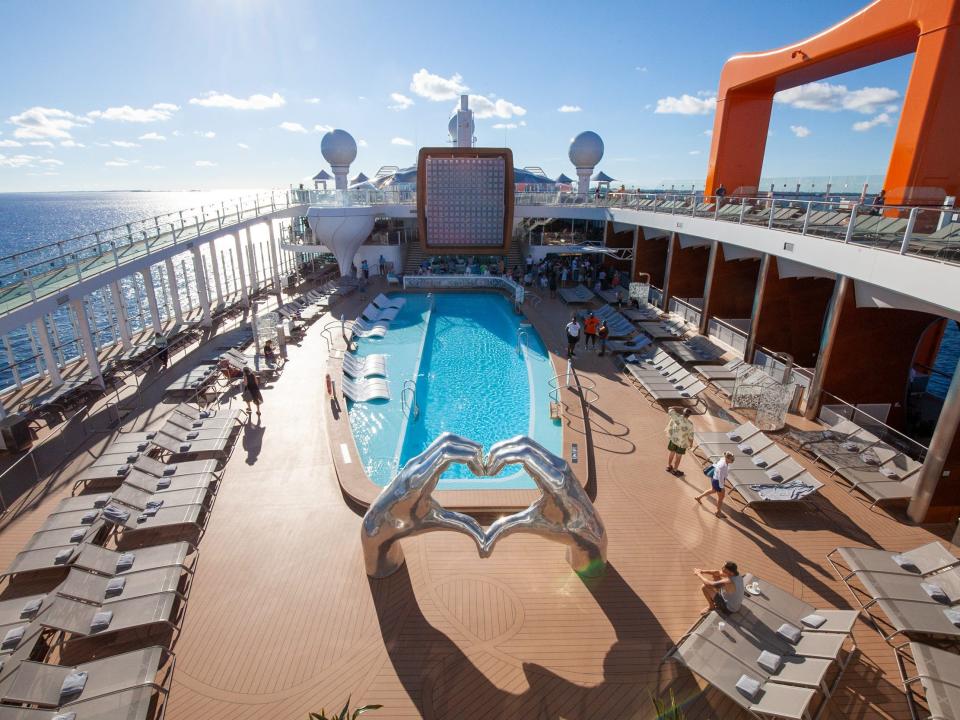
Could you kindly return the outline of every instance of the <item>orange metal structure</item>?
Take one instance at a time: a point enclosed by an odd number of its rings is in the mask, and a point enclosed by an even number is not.
[[[895,137],[885,181],[888,204],[940,204],[945,196],[960,194],[960,133],[956,130],[960,109],[960,0],[876,0],[861,11],[817,35],[778,50],[734,56],[725,64],[721,76],[706,185],[710,193],[722,183],[730,194],[752,194],[758,190],[774,93],[779,91],[915,52],[915,58]]]

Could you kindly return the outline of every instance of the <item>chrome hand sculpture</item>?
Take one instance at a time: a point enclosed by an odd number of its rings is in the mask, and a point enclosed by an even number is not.
[[[484,540],[484,531],[472,517],[445,509],[433,499],[432,494],[440,477],[450,465],[455,463],[466,464],[478,477],[486,474],[483,458],[483,449],[480,444],[450,433],[443,433],[423,453],[409,460],[369,507],[362,522],[362,540],[367,574],[374,577],[385,577],[399,569],[404,561],[402,549],[397,541],[404,537],[444,529],[461,532],[473,538],[480,550]]]
[[[362,542],[368,576],[381,577],[390,575],[402,566],[404,560],[398,539],[440,529],[449,529],[469,535],[477,544],[481,557],[488,557],[499,539],[517,532],[533,533],[568,546],[567,559],[573,569],[582,575],[591,576],[601,573],[605,566],[607,541],[603,524],[582,487],[578,483],[568,464],[528,437],[521,436],[495,444],[485,463],[480,444],[447,432],[437,438],[423,453],[408,462],[368,509],[362,524]],[[472,517],[444,509],[431,497],[440,476],[453,463],[466,464],[476,476],[495,476],[507,465],[520,464],[541,490],[542,496],[525,510],[497,521],[485,532]]]

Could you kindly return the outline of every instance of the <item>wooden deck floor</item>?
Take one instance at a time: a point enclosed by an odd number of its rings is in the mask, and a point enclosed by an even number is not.
[[[292,351],[282,377],[266,391],[262,419],[247,426],[229,464],[204,538],[182,633],[174,648],[178,661],[166,715],[169,720],[236,720],[306,718],[308,712],[342,705],[350,695],[356,704],[379,703],[386,707],[370,717],[463,720],[471,718],[616,719],[655,717],[650,695],[673,692],[691,718],[739,718],[740,710],[678,667],[659,663],[670,646],[696,619],[703,603],[692,567],[718,567],[726,558],[822,607],[850,607],[849,598],[823,558],[836,545],[862,544],[902,549],[926,542],[946,528],[914,528],[868,508],[828,480],[815,512],[791,510],[744,514],[731,505],[725,520],[693,502],[704,481],[693,458],[684,459],[685,479],[665,473],[664,412],[646,402],[605,357],[580,356],[577,366],[596,381],[599,396],[590,426],[595,449],[595,502],[609,534],[609,568],[604,578],[585,583],[569,570],[562,547],[533,537],[510,537],[490,559],[480,560],[470,539],[444,532],[404,541],[406,566],[391,578],[370,581],[365,574],[359,544],[360,514],[346,505],[334,475],[323,415],[328,410],[322,377],[326,343],[317,331]],[[858,622],[856,637],[860,647],[827,711],[830,718],[908,718],[890,649],[870,627]],[[64,481],[0,532],[0,563],[6,565],[69,487]],[[552,352],[560,348],[567,307],[547,300],[532,314]],[[709,414],[696,418],[698,427],[726,427],[727,414],[714,404]],[[582,419],[569,419],[564,442],[585,442]]]

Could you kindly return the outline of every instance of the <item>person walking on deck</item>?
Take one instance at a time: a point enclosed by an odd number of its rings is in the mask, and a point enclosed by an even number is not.
[[[243,385],[242,398],[246,403],[246,408],[248,415],[251,414],[251,403],[255,404],[257,409],[256,412],[257,416],[261,415],[260,407],[263,402],[263,398],[260,389],[256,374],[248,367],[244,367],[243,372]]]
[[[712,487],[694,498],[699,505],[705,496],[715,492],[717,496],[717,509],[715,513],[717,517],[723,517],[722,508],[725,492],[725,482],[727,478],[729,470],[729,465],[734,462],[734,455],[730,452],[726,452],[717,462],[709,466],[703,471],[710,479]]]
[[[665,430],[668,440],[668,463],[665,471],[675,475],[684,475],[683,471],[679,469],[680,460],[693,443],[694,427],[689,418],[691,412],[690,408],[670,407],[668,411],[668,422]]]

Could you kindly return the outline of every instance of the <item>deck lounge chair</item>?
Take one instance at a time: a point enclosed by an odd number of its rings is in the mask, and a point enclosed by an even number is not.
[[[855,573],[856,585],[848,583],[848,587],[855,596],[862,607],[868,607],[880,599],[905,600],[950,606],[960,604],[960,567],[954,567],[938,573],[926,579],[920,577],[878,572],[863,571]],[[935,586],[943,593],[943,601],[936,600],[924,587]],[[861,597],[868,598],[866,602],[861,602]]]
[[[389,324],[384,321],[369,323],[359,318],[350,325],[349,332],[352,337],[360,337],[365,338],[370,337],[377,338],[381,338],[385,336],[389,329]]]
[[[179,599],[176,593],[167,592],[112,602],[105,608],[62,597],[58,597],[50,607],[37,621],[41,626],[74,638],[109,635],[136,630],[144,630],[158,626],[164,626],[178,632],[178,614]],[[101,613],[110,612],[110,618],[104,617],[105,622],[99,622]]]
[[[342,362],[344,372],[354,378],[362,378],[374,376],[381,376],[386,377],[386,355],[380,354],[373,354],[362,357],[354,355],[349,353],[345,353]]]
[[[230,454],[236,438],[202,439],[192,439],[184,441],[170,436],[161,430],[151,442],[155,446],[173,457],[203,455],[211,455],[223,458]]]
[[[811,720],[810,707],[816,696],[816,690],[769,681],[763,682],[754,698],[747,698],[736,686],[744,675],[750,676],[753,671],[751,667],[741,662],[702,636],[691,634],[673,648],[667,658],[683,665],[700,677],[735,704],[756,717],[784,718],[790,720]]]
[[[341,391],[345,397],[354,402],[363,402],[381,399],[390,399],[389,388],[386,380],[378,378],[367,378],[363,382],[352,380],[348,377],[344,376],[341,382]]]
[[[177,567],[192,574],[195,568],[198,557],[195,545],[184,541],[150,546],[122,552],[110,550],[97,545],[86,545],[81,547],[79,552],[72,562],[72,566],[111,577],[165,567]]]
[[[55,597],[55,593],[37,593],[26,596],[7,599],[0,601],[0,627],[15,626],[30,622],[48,607]]]
[[[578,304],[591,302],[594,298],[594,294],[589,289],[582,285],[578,285],[572,288],[560,288],[558,291],[561,299],[568,304]]]
[[[737,368],[743,364],[743,360],[739,359],[733,359],[722,365],[694,365],[693,370],[701,375],[707,380],[720,379],[735,379],[737,376]]]
[[[227,407],[217,406],[212,406],[204,409],[200,409],[186,403],[181,403],[174,407],[174,412],[193,420],[203,420],[215,418],[225,419],[227,418],[238,419],[246,412],[241,409],[232,409]]]
[[[164,673],[158,680],[158,673],[166,664],[172,670],[172,653],[158,645],[72,666],[55,665],[30,661],[21,662],[0,689],[0,698],[3,702],[35,706],[39,708],[62,708],[65,713],[76,711],[76,718],[133,718],[139,716],[122,713],[96,714],[90,710],[90,701],[97,699],[107,701],[118,694],[138,689],[142,691],[164,691],[168,687],[170,672]],[[63,692],[68,676],[83,673],[83,680],[75,684],[73,692]]]
[[[83,524],[47,530],[37,530],[23,548],[28,551],[76,545],[95,541],[102,536],[105,525],[103,521],[98,518],[89,524]]]
[[[218,463],[214,460],[201,460],[170,463],[165,464],[156,459],[141,455],[133,464],[133,469],[150,474],[158,478],[175,478],[190,475],[207,475],[212,474],[218,477],[222,474],[222,470],[218,469]]]
[[[844,582],[858,571],[869,571],[926,577],[957,565],[960,561],[954,556],[939,542],[935,541],[902,553],[879,549],[860,547],[839,547],[827,554],[827,559]]]
[[[383,321],[388,322],[394,320],[401,309],[395,307],[379,308],[370,302],[361,312],[361,317],[372,323]]]
[[[198,540],[203,533],[209,514],[209,507],[204,504],[196,504],[172,506],[163,505],[156,509],[150,509],[142,511],[112,503],[107,508],[114,507],[122,511],[120,518],[111,522],[114,532],[121,536],[119,541],[129,548],[133,543],[150,544],[143,536],[152,537],[156,534],[176,534],[177,538],[185,538],[184,532],[189,532],[194,540]]]
[[[909,501],[914,496],[921,475],[917,472],[905,479],[898,481],[861,482],[852,487],[851,491],[856,490],[867,496],[871,501],[871,509],[881,504],[889,502],[902,502]]]
[[[740,458],[736,458],[727,480],[731,486],[738,485],[760,485],[772,483],[782,483],[787,482],[806,472],[805,468],[788,455],[783,459],[766,467],[755,466],[751,467],[745,463],[740,464]]]
[[[744,439],[738,443],[729,441],[716,443],[698,443],[697,450],[708,458],[720,456],[727,452],[733,453],[735,457],[745,456],[749,458],[762,452],[773,445],[773,440],[762,432],[758,432]]]
[[[135,467],[124,479],[123,484],[139,489],[148,493],[164,496],[168,493],[173,493],[198,488],[215,495],[219,481],[217,475],[210,473],[177,474],[161,477],[146,473]]]
[[[653,342],[651,338],[644,336],[638,336],[628,341],[608,341],[607,346],[608,351],[615,353],[637,353],[649,348]]]
[[[72,568],[65,579],[55,589],[56,594],[69,598],[96,605],[108,604],[121,600],[164,592],[175,592],[180,594],[182,599],[186,599],[181,589],[187,587],[184,570],[176,565],[128,573],[120,583],[115,578],[85,571],[77,568]]]
[[[371,302],[377,307],[382,309],[391,308],[391,307],[400,309],[405,303],[407,299],[400,297],[389,297],[381,293]]]
[[[927,709],[923,716],[935,720],[949,720],[960,716],[960,683],[956,682],[960,675],[960,655],[950,651],[917,642],[910,642],[898,647],[896,653],[900,674],[906,691],[911,714],[914,719],[921,717],[916,696],[916,686],[918,682],[923,689]],[[907,662],[915,668],[913,672],[907,672]]]
[[[744,577],[745,586],[755,582],[758,590],[757,595],[750,592],[745,593],[744,600],[750,606],[760,606],[777,615],[787,622],[808,632],[824,632],[850,634],[859,615],[858,611],[842,609],[821,609],[807,603],[770,582],[747,573]],[[815,614],[826,621],[822,624],[814,628],[810,623],[819,623],[818,619],[810,617]]]
[[[706,387],[702,382],[697,381],[692,384],[685,387],[677,387],[670,389],[665,388],[661,389],[651,390],[650,394],[654,400],[658,402],[691,400],[689,399],[697,400]]]
[[[694,441],[698,444],[723,443],[741,443],[761,432],[752,422],[746,422],[726,432],[694,432]]]
[[[165,425],[181,428],[186,431],[201,430],[205,430],[217,428],[236,428],[242,425],[243,420],[242,417],[217,417],[195,420],[187,417],[177,412],[172,412],[167,417],[165,421]]]
[[[642,322],[637,325],[644,333],[655,339],[663,339],[682,338],[684,333],[677,330],[676,328],[661,322],[657,323],[646,322]]]
[[[818,492],[823,487],[823,483],[807,472],[802,472],[789,480],[778,482],[770,481],[763,483],[747,483],[732,481],[729,476],[727,484],[731,486],[736,494],[740,496],[746,506],[761,505],[775,505],[794,502],[806,502],[809,497]]]

